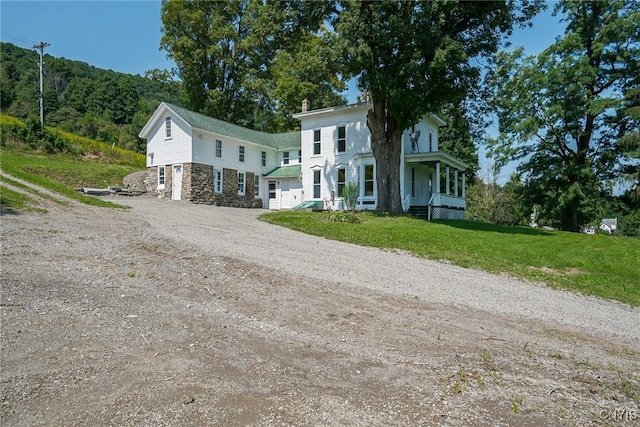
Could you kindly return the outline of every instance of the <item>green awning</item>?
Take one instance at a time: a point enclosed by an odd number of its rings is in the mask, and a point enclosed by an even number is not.
[[[324,202],[321,200],[312,200],[310,201],[304,202],[292,208],[294,210],[323,210],[324,208]]]
[[[278,178],[295,177],[299,177],[301,174],[301,165],[294,165],[292,166],[287,166],[279,167],[268,173],[263,176],[266,178]]]

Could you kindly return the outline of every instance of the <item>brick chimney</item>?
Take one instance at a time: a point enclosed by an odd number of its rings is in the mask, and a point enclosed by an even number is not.
[[[302,112],[304,113],[309,111],[310,103],[308,99],[303,99],[302,104]]]

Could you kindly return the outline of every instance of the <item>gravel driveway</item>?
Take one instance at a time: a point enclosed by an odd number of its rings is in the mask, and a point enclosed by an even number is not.
[[[301,234],[256,220],[261,211],[215,207],[143,197],[115,199],[133,208],[125,211],[95,208],[73,203],[65,207],[42,200],[49,214],[4,214],[1,219],[2,244],[1,295],[1,425],[121,425],[378,426],[637,425],[640,396],[640,310],[615,303],[553,290],[544,286],[457,267],[391,251],[360,247]]]
[[[291,277],[302,276],[325,281],[334,285],[346,284],[401,296],[416,297],[429,303],[453,305],[513,316],[514,319],[523,318],[537,319],[554,324],[568,325],[605,336],[619,336],[640,345],[640,309],[612,302],[551,289],[541,285],[415,257],[409,254],[364,247],[311,236],[256,220],[264,211],[195,205],[188,202],[170,202],[145,198],[121,199],[117,202],[135,207],[135,214],[151,224],[153,228],[168,238],[195,245],[206,253],[219,256],[224,255],[254,263]]]

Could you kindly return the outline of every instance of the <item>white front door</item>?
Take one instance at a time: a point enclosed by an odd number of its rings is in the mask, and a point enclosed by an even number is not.
[[[409,190],[411,193],[411,205],[416,206],[427,205],[429,198],[429,180],[428,169],[423,167],[420,165],[411,166],[409,177],[410,176]]]
[[[271,181],[268,181],[268,208],[271,209],[279,209],[280,207],[278,201],[277,194],[277,181],[273,180],[269,180]]]
[[[291,207],[291,201],[289,181],[288,179],[281,179],[281,189],[280,187],[281,193],[280,192],[281,198],[281,209],[290,209]]]
[[[172,184],[172,195],[171,200],[181,200],[182,178],[182,173],[183,165],[173,165]]]

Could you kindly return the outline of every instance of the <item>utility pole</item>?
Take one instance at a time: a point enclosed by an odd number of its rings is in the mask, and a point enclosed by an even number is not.
[[[43,58],[44,52],[44,48],[50,46],[50,44],[46,42],[41,42],[38,44],[33,46],[34,49],[39,49],[40,55],[39,70],[40,68],[40,119],[41,125],[44,129],[44,97],[43,86],[44,64]]]

